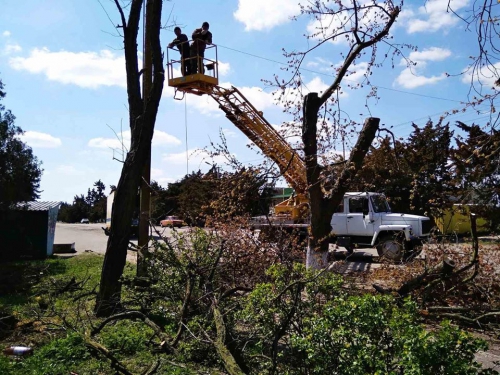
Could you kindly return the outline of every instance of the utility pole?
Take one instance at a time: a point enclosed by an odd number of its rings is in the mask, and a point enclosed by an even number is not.
[[[137,276],[141,277],[147,275],[147,265],[144,258],[148,251],[149,239],[150,203],[151,192],[150,187],[151,153],[151,142],[147,151],[147,160],[143,168],[142,177],[140,188],[140,211],[138,237],[137,270]],[[152,86],[152,53],[150,41],[151,41],[151,26],[153,7],[152,0],[145,0],[146,4],[143,14],[143,72],[142,76],[143,80],[143,93],[144,109],[145,109]]]

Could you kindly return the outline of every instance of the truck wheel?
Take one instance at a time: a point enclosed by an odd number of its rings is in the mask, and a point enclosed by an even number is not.
[[[379,255],[380,259],[385,259],[392,262],[399,262],[402,260],[404,253],[404,247],[402,241],[398,240],[397,236],[388,236],[380,239],[379,243],[376,247],[378,255]]]

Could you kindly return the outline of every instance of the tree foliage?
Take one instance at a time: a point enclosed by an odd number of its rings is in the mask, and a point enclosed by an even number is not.
[[[13,203],[24,201],[31,201],[39,198],[40,190],[40,181],[42,173],[41,164],[33,154],[32,149],[19,139],[19,136],[23,134],[22,129],[14,124],[15,117],[10,110],[6,110],[4,105],[0,103],[0,208],[7,208]],[[3,90],[4,86],[0,79],[0,101],[4,98],[6,94]]]
[[[75,195],[72,204],[63,203],[59,211],[58,220],[69,223],[75,223],[80,222],[83,218],[87,218],[92,222],[102,222],[106,219],[107,199],[105,193],[105,185],[100,179],[93,184],[93,189],[89,188],[86,197],[83,194]]]
[[[255,169],[242,167],[234,171],[219,172],[219,167],[215,166],[205,174],[199,171],[187,175],[177,182],[169,183],[166,189],[155,182],[152,183],[153,197],[153,217],[157,222],[167,215],[177,215],[181,217],[190,225],[203,226],[209,217],[211,221],[218,220],[224,221],[239,216],[254,216],[268,213],[272,191],[268,186],[267,180]]]
[[[457,144],[450,156],[454,171],[457,190],[457,197],[460,202],[472,204],[476,205],[476,209],[482,216],[486,217],[492,221],[492,227],[496,228],[500,223],[500,176],[499,172],[500,152],[500,133],[494,129],[490,132],[486,132],[477,125],[467,125],[458,121],[457,126],[465,132],[465,136],[459,136],[455,139]]]
[[[413,124],[414,129],[404,147],[404,161],[408,166],[412,180],[411,183],[410,208],[413,212],[421,214],[441,213],[443,208],[449,207],[450,197],[453,191],[452,182],[452,175],[448,163],[451,146],[451,142],[453,134],[450,130],[448,124],[444,125],[440,123],[434,124],[430,121],[421,129],[417,125]]]

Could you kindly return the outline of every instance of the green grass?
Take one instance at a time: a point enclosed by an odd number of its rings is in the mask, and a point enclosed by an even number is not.
[[[94,254],[84,254],[69,258],[54,257],[43,261],[34,261],[0,264],[0,273],[4,282],[3,286],[0,290],[0,317],[12,315],[17,321],[17,327],[12,331],[0,329],[0,348],[12,345],[31,345],[34,349],[34,355],[20,361],[0,356],[0,374],[67,374],[73,371],[79,374],[113,374],[107,361],[92,356],[84,341],[84,333],[91,325],[96,323],[92,313],[95,295],[88,292],[97,291],[104,257]],[[73,277],[80,288],[61,293],[61,290]],[[132,265],[126,265],[125,273],[131,275],[136,268]],[[122,331],[135,333],[133,328],[125,327]],[[83,298],[77,297],[89,294]]]

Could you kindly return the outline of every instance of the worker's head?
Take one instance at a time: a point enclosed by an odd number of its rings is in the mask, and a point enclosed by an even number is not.
[[[177,26],[177,27],[174,28],[174,33],[177,35],[175,36],[179,36],[181,33],[181,28]]]
[[[202,27],[203,30],[208,30],[209,28],[209,23],[207,22],[203,22]]]

